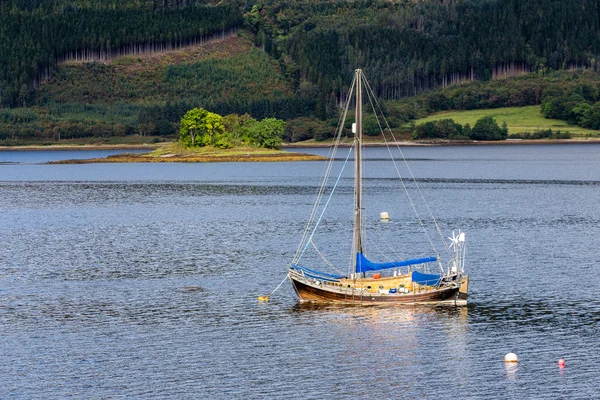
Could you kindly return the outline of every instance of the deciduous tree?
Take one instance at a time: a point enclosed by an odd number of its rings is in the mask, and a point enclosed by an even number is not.
[[[205,132],[206,128],[205,122],[208,112],[202,108],[195,108],[186,112],[186,113],[181,120],[180,125],[180,141],[186,146],[194,147],[197,145],[196,141],[197,137]]]

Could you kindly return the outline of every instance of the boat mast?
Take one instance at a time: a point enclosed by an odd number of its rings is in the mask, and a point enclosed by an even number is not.
[[[354,227],[354,254],[363,252],[362,243],[362,228],[361,224],[362,220],[361,210],[362,185],[362,172],[361,168],[362,162],[362,141],[363,137],[362,118],[362,69],[355,69],[356,93],[355,126],[355,135],[354,139],[355,153],[355,204]]]

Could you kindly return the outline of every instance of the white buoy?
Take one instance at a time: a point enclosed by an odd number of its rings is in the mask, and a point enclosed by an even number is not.
[[[505,355],[504,360],[507,363],[516,363],[518,362],[518,358],[516,354],[514,353],[509,353]]]
[[[387,211],[386,213],[385,211],[380,213],[380,219],[384,220],[388,220],[389,219],[389,215]]]

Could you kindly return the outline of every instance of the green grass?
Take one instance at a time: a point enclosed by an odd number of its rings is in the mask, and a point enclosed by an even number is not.
[[[456,111],[437,113],[415,121],[417,125],[428,122],[443,119],[452,119],[457,123],[464,125],[468,123],[473,127],[477,120],[486,116],[490,116],[494,117],[499,125],[506,122],[510,134],[514,133],[531,132],[540,129],[548,129],[564,131],[571,133],[575,137],[600,137],[600,131],[591,130],[572,125],[563,120],[547,119],[542,116],[540,112],[540,106],[527,106],[525,107],[514,107],[491,109],[487,109],[464,111]]]
[[[253,155],[276,154],[280,153],[283,154],[287,152],[279,150],[251,147],[245,146],[240,146],[228,149],[220,149],[210,146],[191,148],[185,148],[178,142],[175,143],[165,144],[158,147],[158,148],[149,154],[153,156],[158,156],[170,154],[177,154],[203,156],[211,156],[216,155],[220,156]]]

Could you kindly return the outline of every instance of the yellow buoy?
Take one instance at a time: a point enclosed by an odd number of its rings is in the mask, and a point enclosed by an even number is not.
[[[509,353],[505,355],[504,360],[507,363],[516,363],[518,362],[518,358],[516,354],[514,353]]]
[[[258,300],[263,302],[267,302],[269,300],[269,296],[258,296]]]
[[[385,211],[380,213],[380,219],[384,220],[388,220],[389,219],[389,215],[387,211],[386,213]]]

